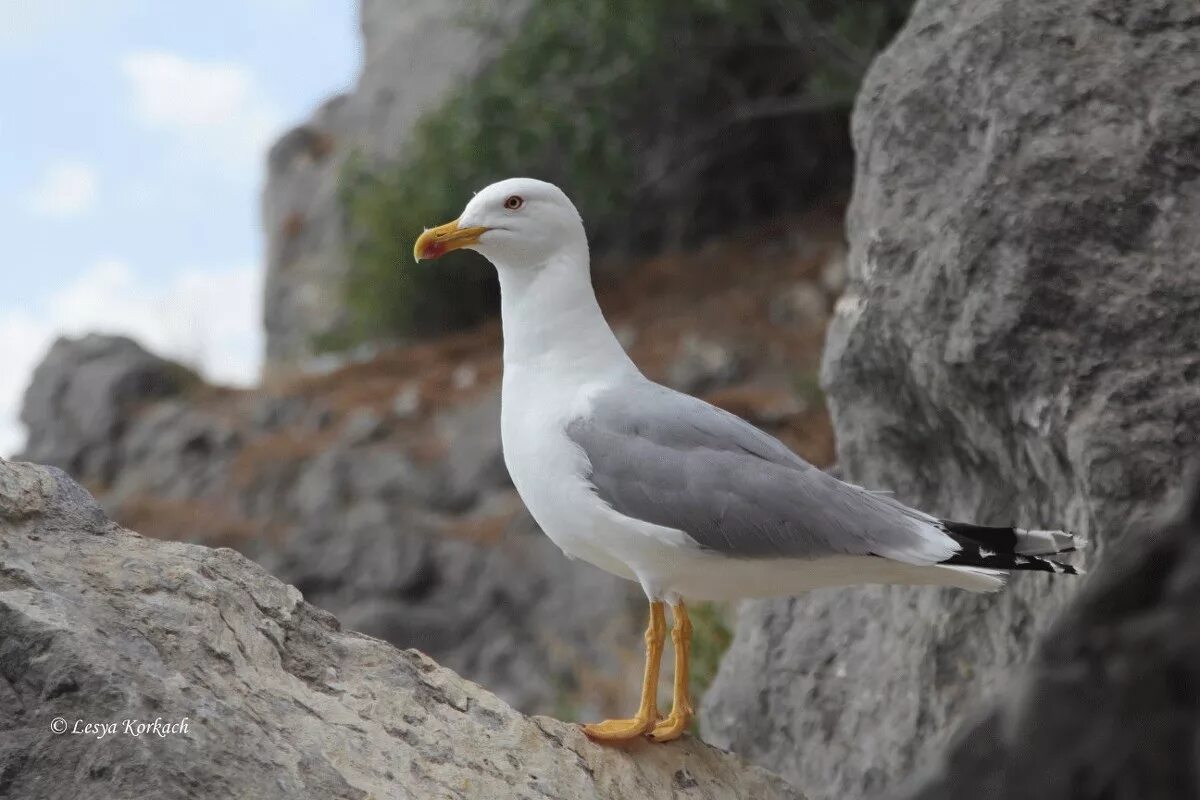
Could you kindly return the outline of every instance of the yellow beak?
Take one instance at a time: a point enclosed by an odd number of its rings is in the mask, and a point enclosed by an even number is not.
[[[424,259],[436,259],[453,250],[459,249],[478,243],[479,237],[489,229],[485,227],[476,227],[460,228],[457,219],[434,228],[425,230],[414,243],[414,259],[419,262]]]

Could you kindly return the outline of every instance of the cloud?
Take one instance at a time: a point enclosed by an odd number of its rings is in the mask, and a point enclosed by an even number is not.
[[[95,170],[87,164],[69,161],[60,161],[51,165],[32,189],[28,199],[29,208],[38,214],[54,217],[70,217],[86,212],[94,205],[97,196],[98,178]]]
[[[131,87],[134,117],[146,128],[174,135],[189,149],[209,159],[219,159],[227,165],[242,166],[260,160],[272,138],[282,128],[280,115],[248,70],[237,64],[191,60],[166,51],[139,51],[125,55],[120,65]]]
[[[25,437],[17,419],[22,397],[34,369],[57,336],[97,332],[130,335],[152,351],[188,363],[213,381],[238,385],[253,385],[257,380],[262,347],[260,322],[262,274],[258,267],[238,267],[212,270],[190,269],[178,273],[165,285],[156,286],[143,283],[124,261],[104,260],[93,265],[51,298],[37,314],[15,309],[0,312],[0,339],[6,352],[4,370],[0,370],[0,455],[10,455],[20,448]]]

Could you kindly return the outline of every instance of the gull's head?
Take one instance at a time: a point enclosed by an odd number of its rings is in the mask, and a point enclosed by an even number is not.
[[[563,191],[553,184],[531,178],[512,178],[492,184],[480,191],[469,201],[458,219],[427,230],[417,240],[413,248],[415,260],[435,259],[455,249],[469,249],[480,253],[499,268],[528,268],[545,264],[559,255],[586,256],[586,237],[579,213]]]

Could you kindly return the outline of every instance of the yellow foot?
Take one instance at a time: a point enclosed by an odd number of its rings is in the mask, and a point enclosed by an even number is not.
[[[652,716],[640,717],[629,719],[615,719],[593,724],[583,725],[583,732],[594,741],[603,742],[618,742],[632,740],[646,733],[654,727],[656,718]]]
[[[691,723],[692,715],[690,711],[681,713],[674,711],[657,724],[648,734],[648,738],[653,742],[664,743],[677,739],[685,732]]]

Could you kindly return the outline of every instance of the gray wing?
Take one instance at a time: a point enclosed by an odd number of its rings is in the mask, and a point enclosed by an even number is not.
[[[599,497],[625,516],[685,532],[702,547],[738,557],[759,558],[783,557],[818,558],[841,554],[879,555],[914,564],[932,564],[946,559],[959,547],[937,528],[937,520],[885,497],[839,481],[807,463],[777,440],[735,416],[702,401],[648,381],[637,381],[604,391],[595,398],[591,412],[568,423],[567,435],[582,449],[590,463],[590,479]]]

